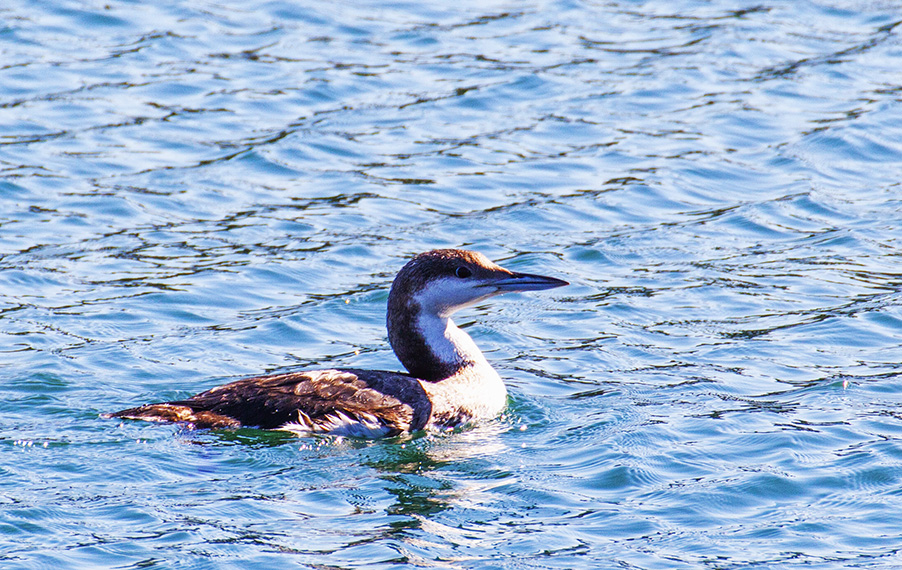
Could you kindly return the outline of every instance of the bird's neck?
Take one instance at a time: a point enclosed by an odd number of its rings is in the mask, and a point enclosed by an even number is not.
[[[483,371],[495,374],[493,369],[470,336],[458,327],[448,316],[425,313],[414,302],[400,307],[392,307],[388,321],[389,340],[396,355],[411,375],[427,381],[438,381],[453,376],[471,368],[476,372]]]

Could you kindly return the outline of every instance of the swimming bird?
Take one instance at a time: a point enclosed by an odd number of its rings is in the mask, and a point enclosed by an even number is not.
[[[568,285],[567,281],[545,276],[508,271],[476,252],[458,249],[438,249],[417,255],[402,268],[394,280],[388,297],[387,324],[389,343],[408,373],[357,369],[313,370],[247,378],[220,386],[182,400],[145,405],[110,414],[105,417],[184,423],[195,428],[237,428],[243,426],[308,433],[329,433],[354,436],[377,437],[410,433],[426,428],[451,428],[475,420],[496,417],[506,405],[506,389],[502,380],[468,334],[456,326],[450,317],[458,310],[502,293],[541,290]]]

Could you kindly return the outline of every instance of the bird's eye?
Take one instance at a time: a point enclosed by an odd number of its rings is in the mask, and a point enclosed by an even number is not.
[[[455,275],[459,278],[467,278],[471,276],[473,272],[469,268],[462,266],[456,268]]]

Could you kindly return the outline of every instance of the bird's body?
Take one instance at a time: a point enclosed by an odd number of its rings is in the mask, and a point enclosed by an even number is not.
[[[233,428],[245,426],[310,433],[327,433],[372,437],[412,432],[425,428],[453,427],[474,419],[495,417],[506,406],[506,391],[504,383],[469,336],[450,320],[452,312],[503,292],[547,289],[568,284],[558,279],[529,274],[513,273],[496,265],[480,254],[463,250],[435,250],[416,256],[398,273],[389,296],[387,322],[390,344],[409,373],[353,369],[329,369],[247,378],[212,389],[183,400],[146,405],[117,412],[110,417],[187,423],[196,428]]]

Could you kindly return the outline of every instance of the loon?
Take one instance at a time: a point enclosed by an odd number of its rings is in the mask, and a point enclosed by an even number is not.
[[[458,310],[503,293],[542,290],[569,285],[566,281],[546,276],[512,272],[497,265],[480,253],[458,249],[438,249],[417,255],[402,268],[392,284],[388,300],[387,324],[389,343],[408,373],[355,369],[335,369],[294,372],[242,379],[198,394],[186,399],[146,405],[109,414],[103,417],[182,423],[191,428],[229,428],[250,427],[285,430],[304,434],[317,433],[369,437],[392,436],[427,429],[453,428],[475,420],[496,417],[506,405],[506,386],[468,334],[456,326],[449,316]]]

